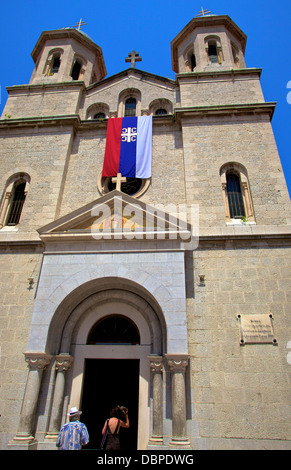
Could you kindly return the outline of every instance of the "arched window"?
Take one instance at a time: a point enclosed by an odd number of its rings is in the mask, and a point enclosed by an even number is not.
[[[98,103],[94,103],[87,108],[86,113],[86,119],[101,120],[108,118],[110,117],[109,107],[106,103],[100,102]]]
[[[78,59],[77,58],[74,64],[72,69],[71,76],[73,80],[78,80],[80,75],[80,73],[82,66],[82,62]]]
[[[62,48],[55,48],[49,52],[48,57],[45,64],[44,71],[44,75],[48,76],[52,76],[57,73],[59,72],[60,67],[61,63],[62,55],[64,51]]]
[[[10,177],[7,181],[5,191],[2,198],[0,206],[0,229],[4,226],[14,226],[19,224],[30,181],[29,175],[25,173],[19,173]]]
[[[171,101],[165,98],[160,98],[153,100],[149,105],[149,114],[152,115],[157,115],[172,114],[173,112],[173,105]]]
[[[209,36],[205,38],[205,43],[206,49],[207,59],[210,64],[217,64],[217,63],[221,64],[223,61],[223,54],[221,42],[221,41],[219,37],[214,35],[213,36]]]
[[[87,344],[132,344],[140,344],[140,337],[139,332],[135,324],[129,319],[123,316],[119,315],[112,315],[102,319],[95,324],[88,335]]]
[[[124,116],[136,116],[136,99],[131,97],[132,98],[128,98],[125,102],[125,111]]]
[[[127,181],[121,183],[121,191],[126,194],[136,197],[140,197],[148,188],[150,184],[150,178],[146,179],[134,178],[126,178]],[[116,183],[113,183],[111,177],[102,177],[102,172],[100,172],[98,176],[97,183],[98,190],[102,195],[110,192],[116,189]]]
[[[232,172],[228,172],[226,175],[226,186],[230,215],[231,218],[241,218],[246,216],[245,211],[240,183],[240,179],[238,175]]]
[[[220,173],[225,211],[226,223],[236,223],[233,219],[242,219],[245,221],[254,223],[255,221],[254,212],[251,195],[246,167],[239,163],[231,162],[222,166]]]

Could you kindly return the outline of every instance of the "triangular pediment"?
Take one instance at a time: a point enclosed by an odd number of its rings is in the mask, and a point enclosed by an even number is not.
[[[189,238],[191,233],[190,227],[185,221],[185,214],[183,218],[178,218],[176,213],[174,205],[168,206],[172,210],[168,213],[161,205],[153,206],[144,203],[128,195],[117,190],[115,190],[109,193],[39,229],[38,230],[40,236],[43,241],[90,239],[100,240],[113,239],[176,239],[181,238],[185,240]]]
[[[132,82],[129,86],[132,87],[134,82],[136,82],[136,87],[138,88],[141,82],[150,86],[156,86],[160,87],[162,86],[173,90],[177,87],[175,80],[155,74],[144,71],[140,69],[130,68],[108,77],[107,77],[102,80],[91,85],[87,89],[88,97],[92,91],[93,94],[99,89],[106,90],[107,87],[111,89],[114,85],[118,87],[122,84],[124,89],[129,87],[127,81],[128,82]]]

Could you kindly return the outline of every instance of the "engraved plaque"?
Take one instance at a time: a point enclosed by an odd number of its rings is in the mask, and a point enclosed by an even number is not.
[[[238,316],[240,326],[241,344],[277,344],[277,341],[274,336],[273,321],[271,314],[243,314]]]

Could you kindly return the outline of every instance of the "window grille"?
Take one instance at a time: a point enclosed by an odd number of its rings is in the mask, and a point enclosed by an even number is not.
[[[132,321],[127,318],[120,315],[113,315],[101,320],[94,325],[91,331],[88,336],[87,344],[140,344],[140,337],[139,332],[136,326]]]
[[[121,191],[131,196],[137,193],[140,189],[142,185],[142,179],[136,178],[130,178],[128,177],[126,182],[122,183],[121,184]],[[116,184],[112,182],[111,177],[108,186],[109,191],[116,189]]]
[[[155,115],[162,115],[167,114],[167,110],[162,108],[158,109],[155,113]]]
[[[101,112],[97,113],[96,113],[93,118],[95,120],[101,120],[106,118],[105,113]]]
[[[124,116],[136,116],[136,99],[134,98],[128,98],[125,102],[125,111]]]
[[[24,182],[19,184],[14,188],[13,194],[13,198],[10,207],[9,214],[7,220],[6,225],[17,225],[19,222],[24,203],[26,195],[25,193],[25,189],[26,183]]]

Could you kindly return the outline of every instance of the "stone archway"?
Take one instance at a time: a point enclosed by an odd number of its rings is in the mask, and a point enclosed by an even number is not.
[[[110,367],[110,361],[117,360],[139,362],[138,423],[138,449],[146,449],[150,436],[150,385],[151,377],[148,357],[160,357],[163,353],[163,332],[157,316],[155,312],[145,299],[134,293],[118,289],[109,289],[92,295],[79,304],[69,317],[63,330],[60,353],[64,354],[67,350],[74,359],[68,378],[65,393],[69,398],[69,402],[63,409],[63,418],[71,406],[81,407],[84,388],[85,365],[88,360],[107,360]],[[140,344],[136,345],[114,344],[91,345],[87,341],[89,333],[96,322],[113,314],[122,315],[135,323],[140,335]],[[53,409],[55,414],[59,416],[58,408],[62,407],[63,398],[59,390],[54,399]],[[51,419],[49,434],[51,438],[55,437],[60,425],[57,420]],[[99,376],[101,384],[105,377]],[[92,407],[97,405],[92,403]]]

